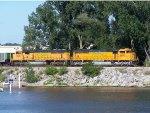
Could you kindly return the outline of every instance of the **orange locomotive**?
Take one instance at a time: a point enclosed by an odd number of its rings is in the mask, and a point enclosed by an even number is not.
[[[81,65],[87,62],[91,61],[96,64],[113,65],[132,65],[137,63],[138,61],[138,59],[135,52],[134,52],[130,49],[128,48],[124,48],[126,49],[119,49],[118,51],[114,50],[116,51],[104,51],[96,50],[82,51],[84,50],[79,51],[75,51],[73,52],[73,56],[72,60],[77,64]]]
[[[128,48],[124,48],[126,49],[120,49],[117,51],[109,51],[91,50],[77,50],[72,52],[65,50],[61,50],[43,51],[33,51],[16,54],[13,54],[12,58],[12,62],[14,63],[19,62],[25,63],[23,62],[38,61],[44,61],[48,64],[61,65],[80,65],[84,64],[88,62],[92,62],[96,64],[117,65],[132,65],[138,62],[138,59],[135,52]]]
[[[43,51],[31,51],[17,54],[13,54],[12,60],[14,65],[16,63],[20,63],[24,64],[26,62],[37,62],[41,61],[42,62],[46,62],[46,64],[50,64],[61,65],[66,65],[69,60],[70,62],[70,52],[69,52],[65,50],[55,50],[49,51],[45,50],[47,51],[43,50],[45,51],[41,50]]]

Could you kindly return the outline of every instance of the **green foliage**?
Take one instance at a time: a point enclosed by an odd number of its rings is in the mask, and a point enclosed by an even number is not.
[[[0,75],[0,82],[5,81],[7,78],[5,75],[1,74]]]
[[[62,79],[57,77],[56,80],[58,85],[62,85]]]
[[[8,78],[6,76],[2,74],[3,70],[4,69],[0,69],[0,82],[2,82],[6,80]]]
[[[0,69],[0,74],[2,74],[3,70],[4,69]]]
[[[59,71],[59,75],[67,74],[68,72],[67,68],[65,67],[60,67]]]
[[[150,45],[150,24],[149,20],[150,16],[150,2],[146,2],[136,1],[132,2],[128,1],[123,2],[117,1],[118,2],[110,1],[112,2],[102,1],[70,1],[46,1],[41,5],[36,8],[36,11],[31,14],[28,19],[29,21],[29,25],[24,27],[25,35],[23,42],[23,47],[31,47],[31,45],[35,47],[40,45],[43,46],[50,45],[50,49],[58,48],[61,49],[84,49],[91,43],[93,43],[95,49],[119,48],[125,48],[123,47],[133,48],[136,52],[141,62],[145,61],[146,56],[144,49],[145,47],[149,55],[150,53],[149,49]],[[109,16],[111,15],[114,19],[110,19]]]
[[[35,72],[31,66],[32,65],[28,65],[26,69],[25,70],[25,77],[27,82],[30,83],[34,83],[38,81],[39,81],[40,78]]]
[[[58,73],[58,69],[56,67],[52,66],[48,67],[47,67],[45,71],[46,75],[54,75]]]
[[[149,67],[150,67],[150,61],[145,61],[144,64],[144,66]]]
[[[100,71],[104,68],[100,66],[96,66],[92,63],[88,63],[84,65],[83,65],[81,70],[83,74],[88,75],[86,76],[94,77],[100,74]]]
[[[42,84],[46,85],[51,84],[53,80],[50,79],[46,81]]]
[[[42,71],[40,71],[39,74],[40,75],[44,74],[44,72]]]
[[[11,74],[14,72],[12,69],[11,70],[10,69],[8,73]]]
[[[89,43],[93,41],[96,37],[98,35],[95,35],[101,31],[99,31],[100,29],[100,22],[95,18],[89,17],[87,13],[83,13],[83,14],[78,15],[76,19],[74,20],[74,24],[75,28],[71,30],[76,34],[76,36],[78,39],[80,43],[79,42],[80,47],[78,48],[82,49],[85,47],[82,45],[86,43],[84,42],[89,42]],[[97,28],[97,32],[94,32],[92,28]]]

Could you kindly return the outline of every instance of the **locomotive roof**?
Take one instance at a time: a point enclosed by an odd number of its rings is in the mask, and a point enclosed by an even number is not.
[[[82,50],[75,50],[72,52],[112,52],[120,50],[118,49],[107,49],[95,50],[90,50],[84,49]]]
[[[25,50],[22,52],[31,53],[37,53],[35,52],[40,53],[40,52],[42,53],[51,52],[55,52],[53,53],[60,52],[58,53],[63,52],[61,53],[66,52],[70,52],[67,50]]]
[[[0,53],[16,53],[18,51],[22,51],[22,47],[20,46],[0,46]]]

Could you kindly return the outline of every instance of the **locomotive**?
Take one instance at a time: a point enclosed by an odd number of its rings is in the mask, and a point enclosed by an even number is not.
[[[134,52],[129,48],[123,48],[125,49],[113,50],[75,50],[71,51],[67,50],[40,50],[34,51],[36,50],[28,51],[23,51],[20,49],[15,49],[15,51],[9,53],[5,59],[2,57],[0,62],[1,64],[20,65],[24,65],[28,63],[29,62],[41,62],[48,65],[66,65],[71,66],[82,65],[89,62],[93,62],[96,65],[133,65],[138,63],[138,59],[135,52]],[[6,53],[7,52],[3,53],[6,54]],[[0,56],[1,57],[1,54]]]

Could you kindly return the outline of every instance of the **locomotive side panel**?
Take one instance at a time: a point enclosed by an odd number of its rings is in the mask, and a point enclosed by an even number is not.
[[[74,52],[73,54],[73,58],[74,62],[76,60],[89,61],[87,60],[92,61],[110,61],[114,60],[114,56],[113,52],[85,52],[87,53],[82,52],[84,53],[80,52],[81,53]]]
[[[12,61],[23,61],[24,59],[23,54],[13,54],[12,57]]]
[[[51,56],[50,58],[51,53],[33,53],[33,57],[34,55],[33,60],[37,61],[40,60],[38,61],[43,60],[51,60]]]
[[[62,54],[62,60],[66,60],[69,61],[70,59],[70,52],[66,52]]]
[[[34,53],[31,53],[27,54],[23,53],[23,60],[28,61],[33,61],[34,59]]]
[[[90,53],[92,54],[92,59],[95,61],[110,61],[114,60],[113,53],[111,52],[94,52]]]

